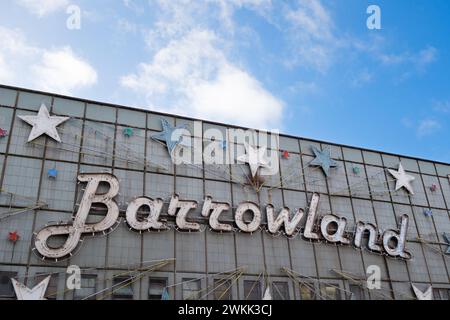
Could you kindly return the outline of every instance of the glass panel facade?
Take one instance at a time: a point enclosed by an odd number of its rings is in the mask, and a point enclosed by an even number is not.
[[[43,274],[25,282],[30,288],[45,275],[59,268],[59,276],[53,274],[46,294],[49,299],[160,299],[164,297],[174,299],[262,299],[265,287],[258,275],[268,272],[273,299],[298,299],[303,300],[326,299],[416,299],[410,283],[419,283],[422,289],[433,285],[435,299],[448,300],[450,265],[446,258],[445,234],[450,231],[450,164],[436,162],[382,152],[282,135],[278,145],[270,145],[279,162],[279,171],[272,176],[249,179],[251,172],[248,163],[220,164],[204,164],[202,156],[197,164],[175,165],[165,143],[151,138],[161,133],[163,120],[172,126],[188,124],[191,131],[197,123],[192,119],[71,98],[63,98],[46,93],[0,87],[0,128],[7,131],[7,136],[0,138],[0,235],[0,293],[0,299],[16,298],[10,280],[11,276]],[[132,231],[127,223],[117,223],[102,234],[83,234],[69,261],[82,269],[81,289],[64,292],[67,260],[50,261],[39,256],[35,250],[34,233],[49,225],[62,222],[71,224],[86,190],[86,183],[76,183],[80,174],[109,173],[118,179],[120,186],[116,200],[123,221],[129,204],[138,197],[163,200],[163,208],[159,221],[170,225],[170,229],[159,232],[152,229],[141,233]],[[368,231],[363,233],[360,250],[351,245],[341,247],[325,241],[315,242],[304,238],[305,218],[298,225],[299,236],[287,239],[283,225],[275,237],[269,232],[266,205],[273,204],[275,216],[286,206],[292,218],[295,209],[309,207],[314,191],[320,198],[316,216],[322,217],[330,213],[347,219],[346,234],[351,238],[358,222],[369,223],[382,231],[399,229],[403,214],[409,217],[405,249],[414,258],[406,261],[368,251]],[[219,221],[236,229],[235,210],[242,202],[253,202],[261,211],[261,224],[255,233],[213,231],[207,217],[202,216],[202,206],[206,195],[212,195],[213,201],[230,204],[230,209],[220,213]],[[42,136],[28,143],[31,126],[18,117],[37,115],[41,103],[45,103],[51,115],[63,115],[71,118],[57,127],[61,143]],[[211,142],[218,143],[224,159],[233,160],[246,152],[242,141],[224,143],[200,136],[210,129],[226,137],[232,126],[201,121],[192,143],[208,147]],[[187,213],[186,221],[199,224],[201,232],[181,232],[176,227],[176,219],[167,215],[167,206],[175,192],[180,200],[195,200],[198,206]],[[374,294],[350,283],[331,269],[366,276],[365,266],[378,265],[383,287]],[[169,262],[131,285],[126,277],[112,278],[122,270],[134,271],[138,266],[165,259]],[[311,146],[323,150],[330,146],[331,157],[339,164],[338,168],[331,168],[327,177],[320,167],[310,165],[315,156]],[[395,190],[395,180],[388,170],[398,170],[400,161],[408,175],[415,176],[412,184],[415,194],[409,194],[405,188]],[[108,212],[103,204],[93,204],[86,221],[88,226],[101,221]],[[245,266],[245,271],[237,281],[228,282],[209,293],[227,272]],[[49,245],[58,249],[67,239],[67,235],[50,238]],[[137,220],[142,223],[150,214],[149,207],[140,207]],[[298,279],[287,275],[286,268],[298,273]],[[16,242],[7,235],[16,231],[20,239]],[[244,216],[246,224],[253,219],[248,211]],[[101,184],[98,192],[107,192],[108,185]],[[327,232],[334,233],[337,226],[331,223]],[[164,287],[170,288],[170,296],[164,294]],[[320,226],[317,222],[313,230],[320,233]],[[198,279],[191,282],[181,284],[184,279]],[[259,189],[253,183],[264,181]]]
[[[74,300],[82,300],[86,299],[90,300],[94,300],[98,297],[94,295],[97,291],[97,275],[91,274],[82,274],[80,280],[81,284],[80,289],[74,290]]]
[[[272,284],[272,296],[273,300],[288,300],[290,299],[289,294],[289,287],[287,282],[275,281]]]
[[[11,279],[12,278],[16,277],[17,274],[14,272],[1,272],[0,270],[0,298],[3,299],[12,299],[16,296],[15,295],[14,289],[12,284]]]
[[[187,278],[188,279],[183,279],[182,290],[183,295],[182,298],[184,300],[195,300],[199,298],[200,298],[201,283],[200,280],[191,279]]]
[[[132,300],[133,298],[133,279],[129,277],[118,276],[113,279],[112,297],[116,300]]]
[[[244,295],[246,300],[261,300],[262,298],[262,288],[261,283],[260,281],[248,280],[244,280]]]
[[[149,281],[149,300],[163,300],[163,295],[165,289],[166,291],[167,283],[167,278],[150,278]]]
[[[231,280],[218,279],[214,279],[214,299],[217,300],[232,300],[232,284]]]
[[[339,287],[335,285],[329,284],[321,284],[320,289],[321,294],[321,298],[325,300],[341,300],[341,291]]]
[[[303,300],[315,300],[316,298],[316,293],[315,289],[314,284],[305,283],[301,283],[299,284],[300,290],[300,299]]]

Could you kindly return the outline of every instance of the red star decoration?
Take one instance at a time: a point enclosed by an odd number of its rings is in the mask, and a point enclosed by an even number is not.
[[[13,231],[15,232],[9,232],[9,241],[16,242],[19,240],[20,236],[19,236],[17,231]]]
[[[5,130],[1,128],[0,129],[0,138],[8,136],[7,135],[7,130]]]
[[[282,157],[285,159],[288,159],[289,157],[289,152],[287,151],[283,151]]]

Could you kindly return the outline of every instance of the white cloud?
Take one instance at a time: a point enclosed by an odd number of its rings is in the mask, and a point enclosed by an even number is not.
[[[97,74],[94,68],[87,62],[75,54],[70,47],[44,49],[28,43],[26,37],[18,30],[13,30],[0,26],[0,43],[2,43],[2,50],[0,53],[0,81],[5,84],[28,87],[65,94],[70,94],[77,89],[94,85],[97,81]]]
[[[328,13],[319,0],[299,0],[297,9],[287,12],[287,19],[293,23],[296,26],[305,31],[304,36],[317,38],[326,40],[332,38],[331,28],[332,26],[332,21]]]
[[[279,127],[283,108],[282,103],[263,88],[260,83],[245,72],[231,65],[224,65],[221,68],[217,77],[214,81],[201,83],[194,87],[190,95],[190,99],[195,115],[201,116],[221,122],[231,122],[257,128],[272,129],[274,126]]]
[[[13,81],[12,74],[13,73],[10,67],[6,61],[5,61],[4,57],[0,54],[0,83],[10,83]]]
[[[134,23],[133,23],[126,19],[125,19],[122,18],[117,21],[117,25],[119,30],[125,33],[136,33],[138,30],[138,26]]]
[[[406,127],[407,128],[412,128],[414,125],[414,121],[413,121],[409,118],[407,117],[405,117],[401,119],[401,121],[402,125]]]
[[[0,26],[0,42],[2,46],[2,50],[0,53],[9,53],[12,55],[21,55],[28,56],[37,54],[39,50],[27,44],[26,38],[23,34],[19,29],[11,29],[4,27]]]
[[[403,63],[406,59],[406,58],[405,54],[380,54],[378,57],[378,58],[383,64],[390,65],[398,64]]]
[[[424,49],[423,49],[417,54],[413,57],[413,60],[417,67],[422,68],[436,61],[437,59],[438,50],[431,46],[429,46]]]
[[[439,131],[442,127],[441,123],[437,120],[430,118],[426,118],[419,120],[414,120],[410,118],[401,118],[401,122],[404,127],[410,129],[414,130],[417,137],[421,138],[432,135]]]
[[[55,91],[59,93],[69,93],[73,90],[79,88],[93,85],[97,83],[97,74],[94,68],[82,59],[74,54],[70,47],[64,47],[64,48],[43,52],[41,61],[36,65],[31,68],[34,74],[34,81],[45,91]]]
[[[388,54],[377,52],[375,53],[377,58],[384,64],[388,65],[392,65],[408,63],[414,65],[418,69],[422,69],[429,65],[437,60],[438,51],[435,47],[427,46],[427,47],[417,52],[412,53],[408,52],[404,52],[399,54]]]
[[[288,87],[288,90],[292,93],[301,94],[312,93],[316,93],[320,90],[315,82],[297,81],[292,85]]]
[[[238,57],[229,53],[241,38],[249,34],[248,30],[243,31],[243,27],[235,25],[233,16],[235,11],[242,7],[262,14],[271,8],[271,0],[150,0],[155,18],[152,28],[144,31],[146,43],[151,52],[151,57],[148,62],[141,63],[136,71],[122,77],[121,85],[138,93],[151,108],[169,112],[220,121],[225,121],[241,125],[269,129],[280,126],[283,109],[283,102],[271,95],[257,79],[250,75],[240,63],[231,61],[228,55]]]
[[[220,51],[215,48],[215,43],[217,40],[215,34],[207,30],[193,30],[184,37],[178,40],[173,40],[166,46],[157,51],[150,63],[142,63],[139,68],[139,73],[127,76],[122,79],[122,83],[129,87],[146,90],[150,95],[161,94],[165,94],[171,91],[179,92],[202,79],[206,80],[211,79],[212,75],[216,72],[219,65],[223,63],[224,57]],[[181,85],[173,87],[166,85],[178,81]]]
[[[146,42],[149,48],[155,50],[167,41],[184,36],[188,32],[193,29],[199,28],[213,30],[224,38],[229,37],[237,37],[246,32],[245,27],[240,26],[236,27],[233,17],[236,10],[243,8],[250,10],[264,16],[269,16],[268,13],[272,7],[272,0],[205,0],[201,1],[197,0],[148,0],[156,19],[151,29],[145,30],[146,38]]]
[[[322,72],[326,71],[332,63],[333,53],[340,41],[333,33],[334,25],[329,13],[319,0],[298,0],[296,9],[287,9],[285,16],[291,27],[289,33],[290,40],[292,44],[293,54],[287,65],[300,65],[313,68]]]
[[[272,0],[208,0],[208,2],[218,5],[220,9],[219,16],[224,27],[229,28],[232,32],[234,29],[233,17],[234,10],[242,8],[247,8],[252,10],[263,16],[267,17],[268,13],[272,7]]]
[[[126,0],[121,1],[123,2],[124,6],[133,11],[135,14],[140,15],[144,13],[145,11],[145,10],[141,2],[142,1]]]
[[[442,113],[450,113],[450,100],[446,100],[448,101],[434,101],[433,106],[434,104],[433,109],[434,111]]]
[[[434,47],[428,46],[418,52],[411,52],[407,51],[397,54],[387,54],[378,49],[373,52],[375,58],[380,61],[383,65],[391,67],[392,66],[397,66],[401,71],[394,79],[394,84],[397,85],[409,79],[417,74],[425,73],[427,68],[438,59],[438,50]]]
[[[69,5],[69,0],[17,0],[18,4],[24,7],[31,13],[40,17],[42,17],[46,15],[65,8]]]
[[[373,74],[366,69],[364,69],[353,76],[351,83],[353,87],[360,87],[371,82],[373,79]]]
[[[418,137],[422,137],[433,134],[441,128],[441,126],[439,122],[435,120],[431,119],[425,119],[421,121],[420,122],[417,128],[417,135]]]
[[[126,76],[121,79],[121,83],[124,87],[132,89],[145,95],[148,103],[155,109],[223,122],[229,122],[241,125],[266,129],[278,127],[281,123],[283,103],[263,88],[262,84],[241,68],[230,62],[220,48],[221,39],[210,30],[194,29],[179,39],[170,41],[168,45],[157,51],[150,62],[141,64],[137,72]]]

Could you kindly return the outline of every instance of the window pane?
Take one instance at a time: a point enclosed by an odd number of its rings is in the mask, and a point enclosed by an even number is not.
[[[261,287],[261,283],[258,281],[248,280],[244,280],[244,298],[247,300],[261,300],[262,298]]]
[[[0,298],[14,298],[15,294],[11,279],[12,278],[16,277],[17,273],[13,272],[0,272]]]
[[[433,294],[434,300],[441,300],[440,295],[439,289],[435,288],[433,288]]]
[[[314,289],[314,284],[309,284],[311,283],[305,284],[306,283],[301,283],[300,286],[300,296],[301,300],[314,300],[316,299]]]
[[[286,282],[273,282],[272,285],[272,296],[273,300],[289,300],[289,294],[288,283]]]
[[[167,285],[167,278],[150,278],[149,281],[149,300],[161,300],[163,292]]]
[[[214,299],[217,300],[232,300],[231,280],[218,279],[214,279]]]
[[[51,274],[51,277],[45,294],[45,298],[49,300],[55,300],[57,299],[58,289],[58,283],[59,275],[57,274]],[[34,285],[38,284],[50,275],[49,273],[45,273],[43,274],[39,274],[35,277],[34,281]]]
[[[340,300],[340,291],[337,286],[338,285],[331,285],[323,284],[325,285],[321,285],[321,293],[322,299],[329,300]]]
[[[350,298],[352,300],[364,300],[364,294],[363,290],[360,286],[351,284],[350,283],[349,287],[352,294]]]
[[[132,280],[130,277],[126,277],[118,276],[120,277],[115,277],[113,281],[113,285],[114,285],[112,289],[113,291],[113,299],[128,300],[134,299],[133,298],[133,285]]]
[[[81,288],[77,290],[74,290],[74,299],[76,300],[80,300],[85,298],[90,297],[89,300],[95,300],[97,296],[91,296],[96,292],[96,288],[97,276],[95,275],[90,275],[84,274],[86,275],[81,275]]]
[[[200,280],[189,279],[187,278],[182,280],[183,282],[183,300],[196,300],[200,298],[200,292],[199,292],[201,287]]]
[[[433,295],[435,300],[449,300],[449,289],[433,288]]]
[[[450,300],[450,296],[449,292],[450,290],[448,289],[441,289],[441,293],[440,293],[442,301],[443,300]]]

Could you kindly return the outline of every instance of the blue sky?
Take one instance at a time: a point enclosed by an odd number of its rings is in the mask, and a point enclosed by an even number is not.
[[[424,1],[302,0],[283,1],[257,0],[114,0],[10,0],[0,2],[0,83],[20,86],[98,100],[260,128],[275,129],[294,135],[441,161],[450,162],[450,40],[449,0]],[[366,9],[372,3],[381,8],[381,30],[368,30]],[[70,16],[66,11],[70,6],[81,11],[81,29],[67,29],[67,20]]]

